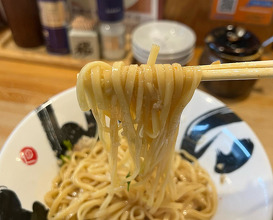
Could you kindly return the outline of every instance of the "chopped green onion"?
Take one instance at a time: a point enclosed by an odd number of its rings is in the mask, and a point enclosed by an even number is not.
[[[127,181],[127,191],[129,192],[130,185],[131,181]],[[126,178],[130,177],[130,172],[129,172],[126,177]]]
[[[63,140],[63,145],[68,149],[66,150],[70,150],[71,151],[73,147],[71,141],[69,140]]]
[[[60,159],[62,160],[63,164],[69,161],[70,159],[70,157],[65,155],[60,155]]]

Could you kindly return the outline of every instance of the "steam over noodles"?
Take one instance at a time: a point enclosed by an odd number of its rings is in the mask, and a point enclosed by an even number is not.
[[[193,157],[185,152],[181,152],[187,160],[183,159],[174,149],[182,111],[190,100],[201,79],[201,71],[195,68],[186,69],[177,64],[154,64],[157,54],[156,50],[152,49],[148,64],[139,66],[135,65],[125,66],[123,62],[116,62],[111,66],[103,62],[92,62],[83,67],[78,76],[77,85],[77,94],[79,105],[83,111],[91,110],[97,122],[99,141],[95,138],[83,137],[75,147],[81,150],[74,151],[69,161],[62,166],[58,176],[53,181],[52,189],[45,195],[45,200],[50,209],[48,215],[48,219],[169,219],[210,219],[215,212],[217,204],[217,197],[215,188],[209,176]]]

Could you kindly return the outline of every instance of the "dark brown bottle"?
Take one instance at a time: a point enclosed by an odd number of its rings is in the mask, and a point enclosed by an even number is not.
[[[3,7],[6,15],[9,26],[12,32],[13,37],[15,42],[18,46],[27,48],[32,47],[36,47],[41,45],[44,43],[40,21],[38,8],[36,0],[2,0]]]

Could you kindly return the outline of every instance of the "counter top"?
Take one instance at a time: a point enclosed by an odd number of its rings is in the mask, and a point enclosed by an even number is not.
[[[24,62],[11,59],[1,59],[0,64],[0,149],[12,131],[21,120],[31,111],[54,95],[62,91],[75,86],[76,82],[76,75],[80,70],[77,68],[71,68],[28,62]],[[268,156],[272,167],[273,165],[273,147],[272,143],[273,127],[273,79],[262,79],[257,81],[253,90],[247,98],[243,99],[225,99],[217,97],[229,107],[251,127],[258,137],[263,145]],[[194,58],[189,65],[197,65],[201,50],[197,48]],[[267,56],[273,59],[273,52]]]

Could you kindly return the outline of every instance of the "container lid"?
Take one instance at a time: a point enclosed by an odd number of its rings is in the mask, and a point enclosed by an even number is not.
[[[261,46],[261,44],[258,38],[252,33],[239,26],[227,25],[229,26],[221,27],[217,28],[213,30],[206,36],[205,41],[209,48],[218,54],[224,54],[232,56],[236,56],[240,57],[249,56],[256,54],[259,50]]]
[[[124,15],[123,8],[123,0],[97,0],[98,14],[100,20],[103,21],[113,22],[122,20]]]

